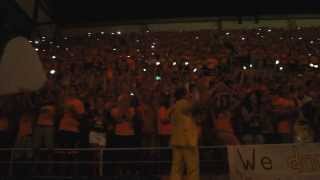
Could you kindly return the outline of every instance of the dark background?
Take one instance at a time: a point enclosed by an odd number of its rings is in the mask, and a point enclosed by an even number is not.
[[[99,22],[103,21],[108,22],[122,21],[142,19],[177,18],[224,16],[248,16],[271,15],[304,14],[309,14],[320,13],[320,2],[315,0],[300,0],[296,2],[292,0],[289,3],[284,0],[273,1],[269,0],[256,0],[252,2],[247,2],[250,0],[218,0],[220,1],[210,0],[208,2],[196,0],[190,1],[185,0],[183,1],[171,1],[151,0],[147,1],[135,0],[87,0],[83,1],[79,0],[52,0],[50,1],[55,20],[60,23],[82,23]]]

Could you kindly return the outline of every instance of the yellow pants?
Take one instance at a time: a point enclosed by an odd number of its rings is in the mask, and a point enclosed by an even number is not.
[[[198,147],[173,147],[173,152],[171,172],[171,180],[182,180],[182,178],[184,170],[184,164],[186,167],[186,180],[199,180],[199,154]]]

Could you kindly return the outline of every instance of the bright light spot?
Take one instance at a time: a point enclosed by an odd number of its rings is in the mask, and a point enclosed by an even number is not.
[[[148,70],[145,68],[143,68],[143,72],[146,72]]]
[[[156,63],[156,66],[159,66],[161,64],[158,60]]]
[[[52,56],[52,59],[56,59],[56,56]]]
[[[185,64],[186,67],[187,65],[188,67],[189,63],[187,60],[184,64]]]
[[[259,28],[257,29],[260,31],[263,29]]]
[[[264,36],[262,35],[259,37],[264,38]]]
[[[138,40],[137,38],[136,42],[140,42],[139,38]]]
[[[154,51],[153,53],[152,51],[152,55],[155,55]]]
[[[279,67],[279,70],[282,71],[284,69],[281,65],[281,67]]]
[[[115,48],[113,48],[113,51],[117,51],[117,49]]]
[[[243,37],[242,36],[241,40],[245,40],[247,38]]]
[[[277,60],[275,62],[276,65],[280,64],[280,62],[281,61]]]
[[[138,49],[135,51],[140,52],[140,49]]]
[[[127,58],[128,58],[132,57],[128,55]]]
[[[254,65],[250,64],[249,67],[252,68],[253,66]]]
[[[34,42],[30,40],[27,42],[32,43]]]
[[[145,31],[148,33],[151,31],[147,30]]]
[[[35,51],[39,51],[39,49],[37,48],[35,48]]]
[[[132,92],[131,91],[130,96],[134,96],[134,93]]]
[[[104,35],[105,33],[106,32],[101,32],[101,35]]]
[[[304,38],[300,37],[297,39],[301,40]]]
[[[43,48],[42,52],[46,52],[45,48],[44,50]]]
[[[199,38],[199,36],[196,36],[195,39],[198,40]]]
[[[119,35],[121,35],[121,31],[119,31],[115,32]]]
[[[155,78],[158,82],[159,80],[160,82],[161,78],[160,76],[156,76]]]
[[[310,44],[314,44],[314,41],[312,40],[311,39]]]
[[[194,67],[193,72],[197,72],[197,68],[195,68]]]
[[[270,32],[273,30],[269,29],[266,31]]]
[[[89,37],[91,35],[93,34],[90,32],[88,32]]]
[[[38,44],[39,44],[39,41],[37,40],[33,43]]]
[[[243,70],[246,70],[248,68],[245,66],[243,66]]]
[[[114,31],[113,33],[112,31],[111,35],[115,35]]]
[[[314,67],[314,64],[310,63],[309,65],[310,67]]]
[[[42,39],[46,39],[46,37],[44,36],[42,36]]]
[[[57,44],[56,48],[60,48],[59,44],[58,46]]]
[[[312,54],[310,53],[308,53],[308,56],[312,56]]]
[[[156,46],[152,45],[151,48],[154,49],[155,47]]]
[[[56,70],[52,69],[51,71],[50,69],[50,74],[52,74],[52,75],[56,73]]]
[[[226,32],[225,35],[228,35],[226,36],[230,35],[230,32]]]
[[[255,34],[260,35],[260,33],[258,32]]]
[[[174,62],[172,64],[173,66],[177,66],[175,65],[178,63]]]
[[[314,68],[318,69],[320,67],[318,65],[314,65]]]

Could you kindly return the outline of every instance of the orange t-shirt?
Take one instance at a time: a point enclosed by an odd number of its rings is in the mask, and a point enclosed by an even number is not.
[[[75,119],[71,112],[65,112],[62,119],[61,120],[59,127],[59,130],[62,130],[72,132],[78,133],[79,131],[79,126],[80,124],[77,119]]]
[[[0,117],[0,131],[7,131],[9,127],[9,122],[7,118],[5,117]]]
[[[171,135],[172,129],[172,125],[169,119],[168,109],[163,106],[161,106],[158,111],[158,133],[161,135]]]
[[[78,114],[83,114],[85,111],[84,105],[83,105],[82,101],[76,98],[68,98],[66,99],[64,104],[67,106],[69,106],[73,107]]]
[[[208,59],[207,62],[207,67],[210,69],[214,69],[219,63],[217,59],[213,58],[212,59]]]
[[[286,134],[290,133],[290,125],[288,120],[284,120],[280,121],[277,125],[277,132],[279,133]]]
[[[55,108],[52,106],[47,106],[46,108],[45,106],[46,112],[42,112],[39,116],[38,118],[37,125],[46,126],[53,126],[54,124],[54,118]]]
[[[113,78],[113,70],[110,68],[109,67],[106,71],[106,76],[107,80],[112,80]]]
[[[215,130],[218,130],[219,132],[219,130],[232,133],[234,132],[233,129],[232,124],[229,118],[225,117],[221,117],[217,118],[214,122],[214,126]]]
[[[31,117],[23,115],[20,120],[19,127],[19,131],[18,133],[20,137],[24,137],[32,134],[32,121]]]
[[[272,100],[272,105],[279,108],[291,108],[295,106],[294,100],[293,102],[292,100],[280,97],[274,97]]]
[[[113,110],[112,115],[114,118],[114,115],[116,115],[116,122],[117,122],[115,127],[115,131],[116,135],[123,136],[129,136],[134,135],[134,131],[132,121],[131,121],[134,115],[134,108],[130,108],[126,111],[121,111],[121,110],[117,108]],[[128,119],[126,120],[122,120],[121,118],[123,114],[127,114]],[[116,114],[114,114],[115,112]]]
[[[127,62],[129,69],[130,70],[134,70],[135,68],[135,61],[132,59],[128,59]]]

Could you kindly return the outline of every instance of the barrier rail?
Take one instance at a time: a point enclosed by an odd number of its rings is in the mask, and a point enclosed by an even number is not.
[[[171,156],[171,148],[167,147],[144,147],[142,148],[59,148],[51,150],[44,148],[40,150],[30,158],[25,157],[27,153],[33,152],[34,154],[35,150],[31,148],[4,148],[0,149],[0,163],[1,169],[7,169],[7,171],[3,171],[0,176],[13,176],[20,175],[35,176],[39,175],[44,176],[49,176],[53,175],[57,176],[117,176],[130,175],[153,176],[166,176],[170,174]],[[228,170],[228,166],[226,150],[225,146],[209,146],[204,147],[199,147],[200,157],[200,166],[201,174],[227,174]],[[17,158],[16,154],[24,154],[23,158]],[[50,154],[51,158],[47,158]]]

